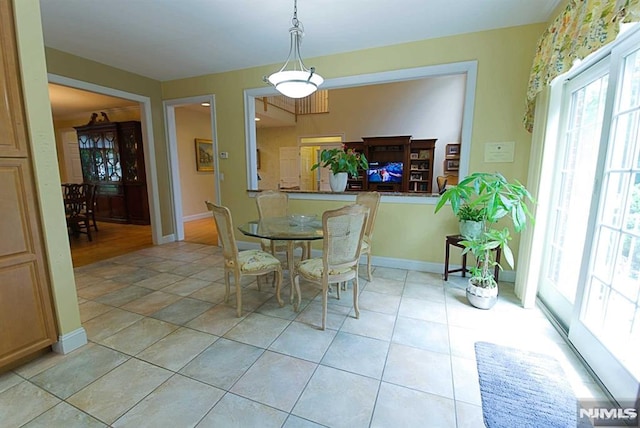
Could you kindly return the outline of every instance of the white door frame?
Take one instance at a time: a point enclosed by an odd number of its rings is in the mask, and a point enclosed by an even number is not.
[[[213,142],[214,164],[214,173],[212,176],[214,181],[215,195],[215,204],[221,204],[218,147],[215,104],[215,95],[209,94],[210,95],[197,96],[167,100],[163,101],[164,108],[170,172],[170,185],[172,194],[174,219],[174,226],[175,240],[179,241],[184,240],[184,227],[180,181],[176,122],[175,119],[175,107],[190,104],[199,104],[203,102],[210,102],[210,110],[211,132]]]
[[[150,217],[152,236],[152,241],[156,245],[171,241],[170,237],[163,237],[160,210],[155,153],[155,145],[154,141],[151,111],[151,102],[149,97],[123,91],[50,73],[48,73],[48,82],[106,95],[117,97],[132,101],[139,102],[141,124],[143,139],[144,159],[146,175],[146,184],[148,192],[148,200],[150,211]]]

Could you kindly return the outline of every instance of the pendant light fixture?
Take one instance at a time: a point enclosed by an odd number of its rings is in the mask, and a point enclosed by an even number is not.
[[[301,40],[304,34],[304,28],[301,22],[297,18],[297,0],[294,0],[294,12],[292,20],[293,27],[289,28],[290,36],[290,48],[288,57],[281,69],[267,77],[265,76],[263,80],[274,85],[277,91],[286,96],[292,98],[302,98],[314,93],[324,80],[321,76],[315,73],[315,67],[306,68],[302,60],[300,53],[300,48]]]

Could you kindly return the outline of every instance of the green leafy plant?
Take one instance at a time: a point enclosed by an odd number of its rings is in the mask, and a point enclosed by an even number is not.
[[[329,167],[334,174],[345,172],[354,177],[358,176],[358,169],[368,169],[368,162],[365,156],[350,149],[345,150],[344,148],[325,149],[320,152],[320,162],[313,165],[311,169],[312,171],[321,166],[324,167]]]
[[[463,254],[471,252],[476,260],[475,266],[471,268],[471,282],[478,287],[489,288],[497,286],[493,273],[493,268],[498,264],[493,256],[493,250],[500,248],[507,263],[513,268],[515,264],[513,254],[508,242],[512,239],[508,228],[496,229],[495,225],[502,218],[511,218],[514,230],[519,233],[526,228],[528,218],[533,222],[533,217],[526,203],[536,203],[528,190],[520,182],[510,183],[501,173],[473,173],[461,181],[456,185],[449,188],[441,195],[435,209],[436,213],[449,202],[453,211],[457,216],[462,211],[473,209],[482,210],[483,231],[477,238],[464,240],[459,243],[464,247]]]
[[[485,216],[483,207],[473,207],[468,204],[464,204],[459,207],[458,213],[457,211],[456,215],[460,221],[471,221],[480,222],[484,221]]]

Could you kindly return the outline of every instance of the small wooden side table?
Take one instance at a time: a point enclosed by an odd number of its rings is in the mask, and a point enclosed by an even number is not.
[[[450,250],[450,246],[454,246],[460,248],[465,248],[459,243],[466,238],[460,235],[448,235],[446,237],[444,279],[447,282],[449,273],[461,272],[464,278],[469,271],[466,266],[467,262],[467,254],[462,255],[462,267],[457,269],[449,269]],[[501,249],[499,247],[492,251],[496,251],[496,261],[499,265],[501,258]],[[498,281],[500,267],[497,264],[494,269],[494,277],[497,283]]]

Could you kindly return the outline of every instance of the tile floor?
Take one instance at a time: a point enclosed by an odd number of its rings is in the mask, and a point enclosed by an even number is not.
[[[256,282],[244,282],[244,317],[236,318],[234,305],[222,303],[224,291],[222,261],[219,248],[197,244],[173,243],[140,251],[75,269],[82,322],[88,334],[89,344],[65,356],[52,353],[0,376],[0,426],[5,427],[279,427],[483,427],[473,343],[483,340],[551,354],[561,362],[577,397],[584,398],[602,394],[539,309],[521,309],[513,293],[512,284],[501,284],[500,302],[490,311],[475,310],[466,303],[463,282],[458,276],[445,283],[438,274],[377,267],[372,282],[361,280],[360,320],[353,319],[351,293],[343,293],[341,300],[330,298],[327,331],[319,331],[321,299],[313,287],[303,284],[303,305],[297,314],[290,305],[280,308],[268,283],[258,292]],[[289,287],[285,287],[282,296],[288,298]]]

